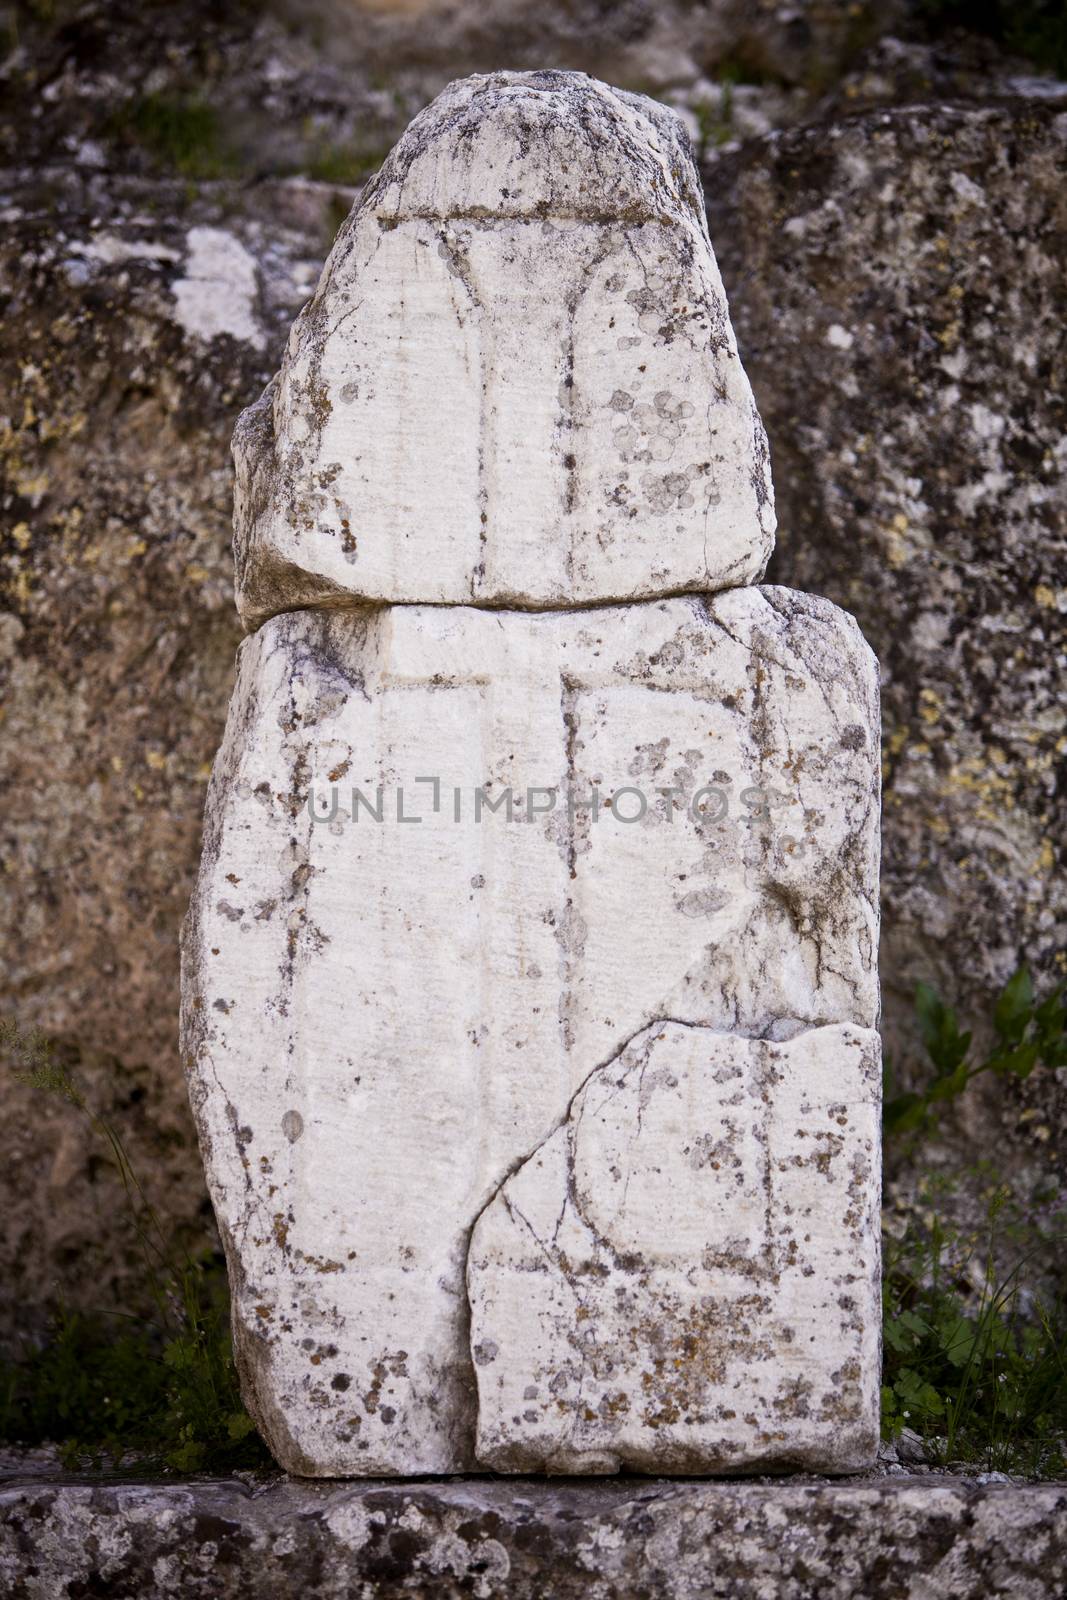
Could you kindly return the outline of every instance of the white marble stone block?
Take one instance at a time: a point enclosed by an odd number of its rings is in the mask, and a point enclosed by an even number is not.
[[[663,108],[574,73],[476,77],[454,85],[415,120],[342,228],[314,296],[294,325],[279,376],[241,421],[235,436],[238,605],[248,625],[297,606],[367,599],[554,607],[712,589],[758,581],[769,557],[775,521],[765,436],[740,362],[707,230],[697,177],[681,125]]]
[[[877,701],[875,664],[853,621],[826,602],[771,588],[597,610],[534,615],[448,607],[386,607],[353,614],[307,611],[272,619],[242,646],[237,688],[209,796],[202,871],[185,937],[185,1042],[216,1211],[233,1261],[238,1349],[256,1414],[280,1460],[299,1472],[442,1472],[473,1465],[474,1411],[465,1273],[471,1226],[506,1174],[559,1124],[576,1089],[643,1029],[663,1019],[782,1042],[840,1020],[867,1029],[876,1021]]]
[[[793,1468],[846,1471],[867,1466],[878,1444],[880,1291],[877,1174],[880,1151],[880,1053],[877,1033],[843,1024],[812,1029],[780,1044],[666,1020],[643,1031],[585,1082],[560,1125],[506,1181],[475,1226],[467,1268],[479,1402],[476,1455],[486,1466],[513,1472],[696,1472]]]
[[[236,1353],[248,1406],[282,1466],[309,1476],[434,1474],[476,1470],[718,1472],[791,1465],[844,1472],[875,1450],[878,1383],[878,666],[851,618],[823,600],[753,583],[763,574],[774,526],[765,438],[738,358],[685,135],[664,108],[573,73],[498,74],[453,85],[416,119],[342,228],[314,298],[294,326],[279,376],[235,434],[237,599],[249,632],[208,797],[203,860],[183,939],[183,1045],[209,1185],[230,1268]]]

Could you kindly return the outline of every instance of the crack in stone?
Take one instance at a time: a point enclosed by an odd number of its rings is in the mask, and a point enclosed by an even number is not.
[[[547,601],[542,604],[498,593],[492,598],[470,598],[454,600],[427,600],[381,601],[346,590],[328,590],[329,580],[323,579],[323,594],[300,603],[287,602],[274,608],[257,611],[254,620],[246,629],[248,635],[254,634],[273,618],[308,611],[338,613],[380,612],[420,608],[458,611],[468,609],[506,614],[555,616],[642,605],[673,599],[686,599],[696,602],[714,599],[731,592],[751,591],[754,586],[749,582],[716,584],[713,591],[695,590],[691,583],[668,588],[651,584],[647,592],[605,593],[589,600],[569,599],[566,603]]]
[[[511,1180],[560,1132],[571,1122],[577,1102],[595,1078],[622,1058],[640,1035],[654,1029],[670,1026],[684,1027],[720,1037],[737,1038],[753,1042],[760,1041],[758,1036],[669,1016],[655,1016],[643,1022],[616,1048],[588,1071],[571,1094],[562,1113],[540,1139],[523,1154],[512,1161],[487,1198],[479,1208],[466,1231],[466,1255],[464,1278],[466,1291],[468,1342],[467,1359],[474,1363],[469,1341],[471,1311],[471,1250],[475,1233],[481,1219],[500,1197],[511,1215],[517,1215],[541,1252],[552,1259],[550,1250],[524,1215],[503,1191]],[[567,1160],[568,1174],[567,1191],[563,1198],[557,1231],[569,1201],[595,1241],[615,1260],[615,1249],[589,1221],[576,1191],[573,1168],[573,1151],[569,1151]],[[475,1383],[475,1416],[464,1433],[468,1435],[468,1448],[476,1460],[474,1440],[477,1426],[478,1397]],[[567,1283],[580,1303],[581,1297],[568,1278]]]
[[[535,1277],[522,1301],[533,1319],[549,1317],[548,1341],[558,1340],[555,1357],[536,1359],[525,1381],[543,1382],[549,1372],[578,1386],[569,1390],[567,1404],[539,1401],[540,1414],[511,1418],[518,1430],[514,1437],[504,1426],[518,1395],[502,1401],[492,1386],[479,1394],[474,1451],[482,1465],[507,1472],[542,1471],[612,1472],[627,1466],[649,1472],[660,1458],[660,1447],[683,1453],[693,1448],[684,1431],[705,1418],[688,1415],[706,1403],[700,1396],[722,1380],[706,1363],[719,1359],[734,1362],[735,1373],[742,1374],[745,1361],[768,1362],[774,1354],[767,1335],[756,1336],[749,1324],[751,1318],[764,1319],[771,1310],[766,1295],[777,1294],[781,1273],[794,1273],[784,1304],[788,1306],[804,1273],[797,1277],[795,1226],[785,1220],[794,1216],[795,1194],[790,1199],[790,1184],[796,1183],[794,1169],[834,1158],[844,1142],[834,1129],[831,1144],[799,1158],[771,1163],[770,1095],[779,1080],[779,1070],[759,1055],[751,1088],[763,1105],[762,1132],[756,1136],[766,1158],[761,1165],[759,1182],[765,1193],[763,1242],[756,1257],[745,1249],[743,1239],[727,1239],[715,1260],[705,1251],[703,1270],[743,1271],[755,1286],[737,1299],[736,1285],[722,1297],[705,1297],[686,1307],[674,1296],[669,1286],[660,1285],[657,1317],[635,1326],[636,1345],[604,1337],[603,1318],[611,1328],[613,1299],[606,1286],[601,1294],[601,1276],[607,1286],[616,1278],[653,1270],[647,1258],[619,1249],[588,1214],[575,1176],[583,1114],[588,1110],[598,1119],[620,1090],[638,1074],[636,1113],[639,1127],[643,1103],[641,1084],[652,1053],[670,1028],[699,1029],[710,1043],[730,1039],[746,1046],[766,1043],[774,1061],[775,1044],[719,1028],[659,1017],[637,1032],[649,1034],[643,1054],[627,1064],[617,1084],[610,1072],[603,1097],[587,1104],[585,1098],[594,1079],[625,1057],[638,1035],[631,1035],[621,1048],[587,1073],[548,1134],[532,1148],[524,1161],[515,1162],[476,1218],[470,1235],[498,1197],[509,1222],[532,1240],[537,1257],[548,1261],[553,1287],[546,1301]],[[550,1140],[564,1138],[547,1167],[547,1182],[562,1181],[565,1191],[563,1205],[586,1235],[595,1265],[589,1265],[575,1240],[568,1243],[564,1254],[558,1246],[557,1229],[543,1237],[545,1221],[530,1220],[520,1194],[507,1194],[506,1185]],[[772,1431],[757,1436],[767,1461],[803,1465],[805,1445],[795,1461],[792,1444],[782,1454],[776,1407],[798,1397],[806,1403],[811,1387],[801,1376],[775,1392],[753,1374]],[[876,1090],[858,1099],[846,1093],[838,1098],[834,1083],[824,1084],[814,1098],[802,1096],[798,1109],[801,1140],[814,1136],[816,1148],[825,1135],[816,1131],[811,1119],[819,1109],[828,1109],[837,1117],[852,1105],[872,1114],[877,1105]],[[480,1319],[483,1330],[494,1296],[494,1275],[507,1259],[496,1256],[492,1242],[486,1241],[486,1253],[477,1270],[487,1274],[486,1281],[474,1277],[468,1253],[467,1279],[472,1325]],[[615,1418],[630,1410],[614,1411],[611,1385],[622,1384],[614,1398],[627,1394],[658,1405],[648,1441],[638,1442],[632,1434],[613,1432]],[[817,1422],[832,1427],[839,1423],[870,1428],[870,1418],[843,1411],[836,1393],[822,1396]],[[853,1050],[859,1044],[869,1062],[870,1029],[851,1031],[848,1025],[829,1025]],[[503,1324],[492,1327],[495,1336],[486,1361],[503,1354],[506,1368],[511,1346],[495,1344],[508,1329],[506,1310]],[[835,1446],[846,1458],[851,1447],[860,1455],[869,1448],[867,1436],[842,1443],[835,1432]],[[738,1137],[739,1126],[725,1111],[736,1102],[728,1098],[721,1107],[727,1140]],[[780,1262],[768,1255],[775,1233],[774,1215],[780,1218],[778,1246],[787,1253]],[[574,1314],[564,1311],[555,1297],[557,1288],[575,1302]],[[668,1445],[656,1430],[676,1426],[682,1431]],[[868,1174],[857,1170],[855,1155],[852,1162],[853,1185],[863,1185]],[[691,1069],[698,1081],[702,1077],[701,1052],[696,1051]],[[699,1355],[704,1328],[710,1338],[710,1355]],[[730,1469],[730,1446],[714,1470]],[[774,1207],[772,1191],[782,1182],[786,1186]],[[587,1402],[585,1397],[587,1377],[597,1380]],[[856,1393],[849,1402],[854,1410],[866,1402]],[[607,1431],[597,1434],[597,1415],[604,1419]],[[745,1415],[744,1424],[757,1428],[755,1416]],[[652,1362],[641,1371],[635,1365],[635,1350],[638,1362]],[[858,1371],[847,1374],[851,1384],[858,1382]],[[524,1397],[537,1401],[536,1387]],[[797,1039],[780,1048],[792,1052]],[[534,1177],[532,1195],[536,1196],[538,1179]],[[824,1031],[819,1027],[804,1031],[812,1034]],[[621,1174],[613,1167],[612,1175],[618,1182]],[[512,1317],[517,1311],[512,1289]],[[695,1471],[709,1470],[706,1465],[695,1465]],[[586,1424],[593,1424],[593,1433],[584,1432]],[[792,1331],[786,1328],[784,1338],[792,1339]],[[698,1449],[692,1460],[702,1461]],[[616,1317],[627,1309],[616,1307]],[[626,1141],[632,1150],[633,1135]]]

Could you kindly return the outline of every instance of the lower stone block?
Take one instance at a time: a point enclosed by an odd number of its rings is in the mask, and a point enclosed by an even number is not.
[[[877,1018],[878,715],[876,665],[850,619],[823,601],[771,588],[539,616],[466,607],[408,606],[275,617],[242,645],[234,699],[208,797],[202,870],[184,933],[183,1038],[193,1106],[233,1288],[235,1350],[247,1406],[280,1464],[304,1476],[412,1475],[477,1469],[476,1379],[490,1413],[496,1401],[471,1348],[466,1281],[473,1227],[511,1172],[559,1128],[584,1083],[590,1105],[628,1044],[673,1018],[698,1052],[690,1066],[692,1106],[659,1129],[665,1090],[638,1116],[624,1226],[657,1264],[646,1293],[604,1253],[597,1265],[647,1318],[672,1307],[662,1339],[667,1368],[697,1339],[708,1372],[759,1370],[767,1416],[709,1378],[692,1403],[675,1382],[678,1419],[634,1388],[629,1419],[533,1447],[523,1434],[510,1461],[637,1461],[636,1417],[657,1416],[643,1453],[650,1470],[731,1467],[759,1458],[823,1459],[834,1387],[844,1396],[837,1461],[867,1458],[876,1338],[872,1154],[855,1203],[846,1193],[856,1122],[841,1127],[825,1106],[862,1101],[873,1141],[875,1080],[849,1087],[858,1050],[819,1042],[860,1036]],[[775,1382],[734,1326],[737,1297],[750,1297],[756,1347],[790,1348],[769,1315],[807,1337],[775,1297],[811,1288],[802,1267],[857,1276],[833,1290],[829,1364],[797,1395]],[[801,1140],[796,1157],[830,1164],[777,1176],[771,1159],[793,1158],[796,1118],[807,1104],[849,1152]],[[779,1206],[814,1206],[819,1229],[795,1227],[796,1262],[785,1272],[784,1209],[760,1232],[768,1193]],[[588,1156],[605,1167],[596,1230],[607,1238],[617,1203],[609,1156]],[[742,1187],[727,1186],[712,1146],[734,1137]],[[558,1178],[546,1188],[541,1238],[559,1214],[567,1191]],[[579,1223],[595,1214],[586,1194],[567,1253],[594,1259]],[[665,1043],[654,1045],[641,1093],[652,1093]],[[855,1320],[845,1344],[863,1379],[837,1350],[836,1323]],[[529,1351],[508,1339],[526,1390]],[[508,1389],[506,1415],[539,1410]],[[773,1112],[753,1086],[762,1072],[771,1098],[785,1096]],[[804,1407],[824,1418],[813,1444]],[[712,1413],[736,1408],[725,1436]],[[516,1297],[538,1283],[520,1271]],[[482,1426],[496,1463],[496,1427]]]
[[[745,1039],[674,1021],[645,1028],[615,1060],[594,1072],[575,1096],[564,1122],[508,1178],[475,1225],[467,1273],[479,1398],[476,1458],[499,1471],[597,1473],[627,1467],[647,1472],[722,1472],[792,1465],[844,1473],[870,1464],[877,1450],[879,1383],[879,1041],[876,1032],[847,1025],[818,1027],[784,1043]]]

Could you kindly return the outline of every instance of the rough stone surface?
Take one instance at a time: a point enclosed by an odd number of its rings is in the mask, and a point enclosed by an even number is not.
[[[900,109],[793,132],[722,162],[708,173],[708,207],[744,357],[772,442],[781,527],[773,577],[827,595],[856,615],[882,666],[885,786],[883,983],[891,1054],[905,1067],[914,982],[922,978],[958,1001],[968,1024],[1022,958],[1047,980],[1067,970],[1067,703],[1067,367],[1062,358],[1067,202],[1066,105],[1033,98],[980,109],[945,106]],[[1029,1148],[1026,1161],[1063,1165],[1067,1075],[1040,1072],[1014,1095],[1010,1123]],[[1004,1163],[1005,1088],[995,1085],[996,1109],[975,1123],[976,1138]]]
[[[239,629],[233,614],[229,437],[238,410],[269,376],[264,339],[275,349],[318,272],[330,201],[294,184],[221,206],[165,187],[88,193],[61,177],[15,181],[7,174],[0,253],[0,486],[4,520],[0,540],[0,1013],[44,1028],[98,1110],[115,1120],[155,1206],[196,1249],[209,1238],[210,1216],[177,1051],[178,930],[196,870],[206,783],[222,729]],[[13,1082],[2,1064],[5,1144],[0,1262],[0,1336],[35,1334],[54,1305],[137,1304],[144,1268],[117,1174],[71,1110]],[[239,299],[234,263],[243,263],[247,293]],[[218,280],[228,279],[229,324]]]
[[[565,1121],[507,1180],[475,1226],[466,1270],[479,1397],[476,1455],[495,1470],[569,1472],[783,1466],[849,1471],[870,1465],[878,1446],[880,1369],[879,1173],[880,1053],[877,1032],[841,1026],[812,1029],[781,1045],[668,1022],[639,1034],[617,1060],[593,1073],[574,1099]]]
[[[916,10],[916,0],[803,0],[784,8],[778,0],[712,0],[697,7],[684,0],[548,0],[535,8],[519,0],[307,0],[179,0],[58,0],[50,8],[22,9],[9,60],[0,67],[0,97],[11,115],[0,121],[0,159],[13,165],[67,163],[75,153],[83,163],[145,176],[178,159],[188,176],[208,180],[234,172],[251,178],[300,172],[334,179],[343,171],[351,181],[369,176],[412,117],[457,76],[506,68],[538,69],[548,62],[663,96],[683,106],[694,131],[711,145],[808,114],[875,39]],[[193,110],[190,141],[168,140],[167,114]],[[729,115],[722,115],[724,78],[734,86]]]
[[[1060,1600],[1067,1582],[1067,1485],[1015,1486],[948,1477],[737,1484],[624,1480],[595,1484],[478,1480],[347,1486],[237,1482],[121,1483],[36,1481],[17,1470],[0,1487],[0,1584],[10,1600],[78,1600],[105,1594],[119,1600],[174,1596],[184,1600],[365,1600],[545,1600],[787,1600]]]
[[[4,530],[0,535],[3,787],[0,1010],[43,1025],[127,1140],[156,1206],[195,1246],[210,1240],[210,1219],[176,1046],[177,929],[196,869],[203,787],[225,716],[238,630],[232,611],[229,433],[272,373],[353,194],[412,116],[458,72],[555,61],[666,95],[681,111],[702,153],[714,235],[743,357],[770,433],[780,516],[776,577],[829,595],[855,611],[888,668],[882,967],[887,1051],[904,1077],[915,1052],[908,997],[915,976],[934,977],[968,1022],[1020,954],[1049,971],[1063,942],[1062,875],[1043,866],[1064,835],[1060,734],[1031,719],[1030,696],[1052,718],[1063,615],[1056,536],[1040,509],[1024,518],[1003,493],[962,523],[950,497],[984,480],[989,447],[965,414],[930,410],[952,304],[968,366],[960,396],[1004,415],[1020,482],[1032,477],[1018,440],[1058,440],[1064,431],[1057,274],[1064,275],[1062,91],[970,36],[863,44],[903,17],[889,6],[751,0],[742,6],[511,8],[510,32],[482,6],[420,15],[335,6],[323,37],[285,29],[267,8],[127,0],[58,4],[19,12],[17,47],[0,67],[3,318],[0,346]],[[11,1083],[4,1074],[0,1340],[40,1330],[60,1297],[69,1308],[135,1303],[141,1274],[117,1179],[71,1112]],[[1067,1088],[1041,1073],[1024,1085],[995,1085],[988,1106],[975,1085],[967,1155],[994,1154],[1002,1170],[1064,1176]],[[256,264],[256,315],[267,345],[182,327],[171,286],[189,276],[190,231],[207,226],[233,234]],[[930,549],[894,567],[882,558],[908,479],[951,490]],[[198,150],[166,143],[167,116],[215,114]],[[858,407],[888,433],[886,446],[845,459]],[[936,741],[923,753],[929,705],[924,690],[944,702]],[[722,65],[739,61],[761,82],[720,83]],[[828,86],[842,115],[831,135],[818,100]],[[953,853],[962,829],[976,842],[965,874]],[[1062,467],[1054,453],[1049,506],[1063,500]],[[983,197],[966,208],[954,190],[963,175]],[[814,124],[802,133],[765,137],[800,116]],[[804,216],[829,231],[782,236]],[[826,342],[834,324],[854,337],[848,351]]]
[[[766,441],[734,344],[686,133],[667,109],[573,73],[497,74],[454,84],[413,122],[341,230],[312,301],[293,327],[279,377],[236,430],[235,539],[238,609],[250,627],[279,611],[352,599],[555,606],[724,588],[758,580],[770,553],[775,519]]]
[[[716,597],[537,615],[462,607],[386,607],[354,613],[304,612],[275,617],[242,645],[237,686],[209,794],[203,866],[185,935],[184,1043],[215,1209],[230,1255],[236,1337],[249,1402],[276,1455],[289,1469],[327,1474],[458,1470],[473,1460],[473,1387],[464,1274],[471,1225],[511,1168],[558,1125],[578,1085],[651,1023],[665,1018],[778,1041],[834,1021],[869,1029],[877,1019],[877,679],[875,662],[850,618],[815,597],[741,588]],[[515,808],[474,816],[477,790]]]

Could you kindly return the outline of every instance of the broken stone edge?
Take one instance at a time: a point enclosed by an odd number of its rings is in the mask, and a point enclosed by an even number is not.
[[[739,365],[739,357],[709,233],[702,189],[688,132],[676,113],[648,97],[614,88],[582,72],[549,71],[479,75],[454,81],[415,118],[361,194],[340,227],[313,294],[292,327],[281,367],[259,398],[238,417],[232,441],[236,483],[233,542],[237,609],[247,633],[281,612],[312,607],[328,609],[384,604],[473,604],[484,608],[533,611],[583,609],[726,590],[760,583],[773,550],[776,524],[768,439],[755,402],[745,379],[751,430],[749,473],[758,511],[748,544],[706,581],[694,574],[675,582],[648,582],[617,590],[609,583],[595,591],[562,598],[533,594],[501,582],[483,596],[460,588],[447,596],[418,592],[418,582],[400,592],[374,592],[323,570],[313,554],[306,564],[275,545],[270,533],[272,510],[285,475],[280,456],[275,414],[282,380],[303,339],[318,348],[326,336],[322,311],[361,225],[373,222],[381,232],[408,221],[533,221],[545,219],[626,226],[658,225],[679,229],[691,253],[695,241],[708,252],[725,314],[727,347]],[[457,171],[440,167],[443,136],[474,141],[489,109],[525,110],[521,90],[536,105],[538,94],[551,95],[552,115],[518,130],[519,141],[569,131],[579,144],[586,140],[609,165],[594,199],[568,187],[565,169],[553,174],[556,185],[534,201],[515,193],[490,207],[484,204],[485,176],[472,157],[466,172],[471,192],[447,184]],[[589,137],[589,107],[610,124],[615,142]]]

